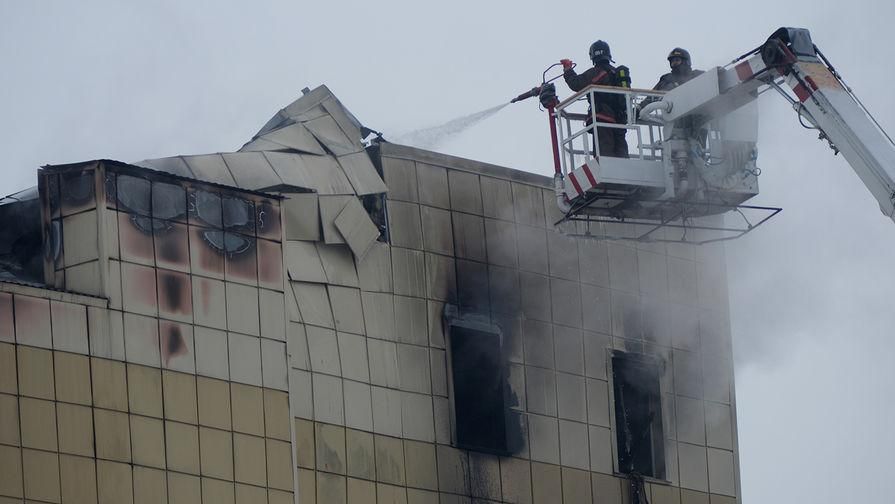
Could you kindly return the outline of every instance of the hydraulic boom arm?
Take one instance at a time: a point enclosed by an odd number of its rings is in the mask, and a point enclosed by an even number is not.
[[[708,73],[668,93],[663,101],[667,102],[663,120],[673,121],[689,115],[707,115],[718,117],[729,113],[757,97],[759,89],[770,85],[790,101],[797,113],[819,131],[821,139],[826,139],[835,152],[841,153],[877,200],[883,213],[895,221],[895,144],[861,103],[812,41],[808,29],[780,28],[763,45],[736,60],[716,73]]]

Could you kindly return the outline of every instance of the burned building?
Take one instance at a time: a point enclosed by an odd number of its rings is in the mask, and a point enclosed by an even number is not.
[[[366,130],[324,86],[283,108],[239,152],[154,159],[131,164],[106,159],[40,169],[37,188],[0,200],[0,502],[101,503],[459,503],[463,502],[717,504],[740,502],[734,395],[723,247],[599,240],[610,224],[589,228],[592,239],[571,238],[559,227],[550,178],[385,142],[362,144]]]

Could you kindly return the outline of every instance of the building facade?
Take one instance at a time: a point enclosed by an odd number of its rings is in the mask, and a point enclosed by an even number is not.
[[[131,164],[102,160],[41,169],[38,188],[0,201],[3,242],[0,278],[0,502],[133,503],[619,503],[638,502],[640,489],[652,504],[739,503],[735,402],[723,247],[599,240],[604,227],[589,228],[594,240],[563,235],[550,178],[389,143],[361,144],[362,126],[324,86],[284,108],[239,152],[157,159]]]

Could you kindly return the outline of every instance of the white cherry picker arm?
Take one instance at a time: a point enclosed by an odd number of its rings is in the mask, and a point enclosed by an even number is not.
[[[882,212],[895,220],[895,144],[845,83],[839,74],[812,41],[808,29],[780,28],[763,45],[715,72],[709,72],[671,91],[663,98],[664,106],[650,107],[651,111],[659,110],[666,124],[691,115],[722,117],[757,97],[759,90],[772,87],[789,100],[799,116],[819,131],[819,137],[828,141],[836,153],[841,153],[879,203]]]

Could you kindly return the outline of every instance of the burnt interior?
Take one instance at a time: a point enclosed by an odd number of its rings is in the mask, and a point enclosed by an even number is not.
[[[36,186],[11,196],[0,201],[0,235],[0,279],[24,281],[31,283],[44,283],[43,265],[43,240],[41,230],[40,202]]]
[[[501,339],[498,333],[453,325],[450,330],[451,365],[457,445],[461,448],[497,454],[506,455],[513,451],[512,416],[508,408],[507,393],[508,388],[506,367],[503,362]]]
[[[390,243],[388,224],[386,199],[386,194],[373,194],[362,196],[361,201],[364,207],[373,222],[377,227],[379,231],[378,241],[388,243]],[[385,180],[382,164],[381,149],[378,141],[374,141],[365,149],[379,177]]]
[[[660,363],[646,355],[621,352],[615,352],[612,357],[612,368],[618,461],[619,471],[628,474],[634,474],[659,479],[665,479],[664,439],[662,425],[660,383]]]

